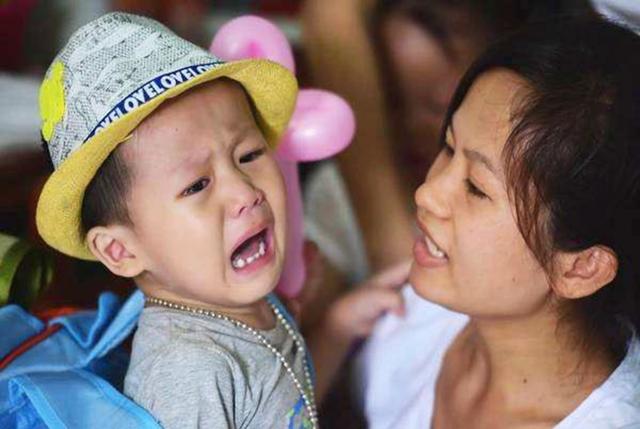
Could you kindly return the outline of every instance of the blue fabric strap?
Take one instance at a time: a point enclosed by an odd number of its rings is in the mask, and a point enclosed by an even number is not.
[[[287,321],[290,324],[297,330],[299,331],[299,328],[295,320],[284,305],[280,300],[275,294],[272,293],[268,295],[267,300],[275,306],[280,311]],[[307,348],[305,346],[306,360],[307,364],[312,380],[315,386],[316,380],[316,375],[313,363],[312,357]]]

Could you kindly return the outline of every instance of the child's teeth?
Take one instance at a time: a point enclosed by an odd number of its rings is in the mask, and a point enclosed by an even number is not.
[[[266,254],[266,245],[264,241],[261,241],[259,245],[258,251],[254,254],[244,259],[240,257],[236,257],[232,263],[235,268],[242,268],[254,262],[258,259]]]

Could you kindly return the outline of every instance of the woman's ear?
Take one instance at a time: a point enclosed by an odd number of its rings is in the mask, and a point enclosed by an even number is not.
[[[618,268],[618,258],[614,251],[608,247],[597,245],[578,252],[563,252],[556,256],[556,277],[553,287],[556,294],[563,298],[570,299],[582,298],[591,295],[615,279]]]
[[[140,257],[136,253],[133,249],[133,238],[130,229],[119,225],[113,225],[111,226],[99,226],[91,228],[86,235],[87,244],[93,255],[109,269],[113,273],[119,276],[132,278],[140,274],[144,271],[144,267]]]

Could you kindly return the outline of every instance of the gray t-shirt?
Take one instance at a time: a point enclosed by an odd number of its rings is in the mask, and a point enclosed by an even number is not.
[[[292,379],[275,355],[252,334],[225,321],[162,307],[148,307],[143,310],[133,342],[131,361],[125,380],[124,393],[145,408],[166,428],[311,428],[310,419],[301,396]],[[260,332],[283,354],[292,366],[299,381],[306,386],[304,371],[304,351],[300,351],[279,321],[274,329]]]

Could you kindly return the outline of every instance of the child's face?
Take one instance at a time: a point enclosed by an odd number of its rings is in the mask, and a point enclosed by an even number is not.
[[[494,70],[481,75],[473,85],[453,117],[451,125],[447,131],[447,146],[441,152],[415,195],[418,224],[424,233],[416,242],[410,280],[417,293],[430,300],[472,316],[499,317],[530,314],[544,307],[551,290],[545,273],[527,246],[517,226],[514,209],[507,194],[501,153],[511,128],[512,102],[524,88],[522,79],[515,74],[504,70]]]
[[[223,80],[203,85],[188,92],[159,109],[138,128],[131,142],[125,144],[124,155],[132,169],[133,180],[128,207],[132,222],[133,250],[146,269],[137,280],[143,290],[160,297],[204,304],[234,307],[253,303],[268,294],[276,285],[282,268],[285,240],[285,194],[282,176],[253,117],[247,97],[238,84]]]

